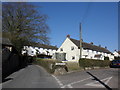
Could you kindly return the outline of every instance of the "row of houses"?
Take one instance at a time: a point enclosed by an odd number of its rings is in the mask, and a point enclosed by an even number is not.
[[[45,55],[50,57],[48,58],[59,59],[57,60],[68,61],[78,61],[80,57],[80,41],[78,40],[76,40],[72,38],[70,38],[70,34],[69,36],[68,34],[66,38],[60,47],[58,48],[55,46],[46,45],[42,44],[34,44],[34,46],[24,46],[23,51],[22,49],[22,54],[25,54],[26,53],[31,56],[41,55]],[[116,57],[120,55],[116,50],[114,53],[113,53],[108,50],[107,47],[101,47],[100,45],[98,46],[94,45],[91,41],[91,43],[87,43],[83,41],[82,44],[82,58],[93,59],[97,59],[104,60],[106,59],[113,60],[115,56]]]
[[[36,43],[35,43],[31,46],[32,45],[27,45],[23,47],[22,54],[27,54],[29,56],[38,56],[44,58],[52,58],[53,54],[54,55],[58,48],[55,46],[48,45]]]

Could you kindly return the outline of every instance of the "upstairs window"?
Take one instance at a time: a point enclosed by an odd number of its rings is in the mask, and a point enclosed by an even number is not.
[[[63,48],[61,48],[60,51],[63,51]]]
[[[74,47],[72,45],[71,50],[74,50]]]
[[[88,48],[87,51],[88,52],[89,52]]]
[[[72,60],[76,59],[75,58],[75,56],[72,56]]]

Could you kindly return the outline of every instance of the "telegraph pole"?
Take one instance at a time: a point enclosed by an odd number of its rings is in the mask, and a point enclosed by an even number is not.
[[[80,22],[80,58],[79,59],[83,58],[82,57],[82,26]]]

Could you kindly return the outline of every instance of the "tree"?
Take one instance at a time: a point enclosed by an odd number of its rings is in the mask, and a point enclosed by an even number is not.
[[[22,48],[25,45],[32,44],[29,42],[38,42],[44,44],[49,44],[49,38],[48,36],[49,28],[46,23],[47,15],[41,14],[41,12],[37,10],[38,7],[30,3],[26,2],[8,2],[10,3],[6,2],[8,3],[2,3],[2,32],[4,33],[8,33],[6,34],[5,34],[10,40],[12,43],[20,53]]]

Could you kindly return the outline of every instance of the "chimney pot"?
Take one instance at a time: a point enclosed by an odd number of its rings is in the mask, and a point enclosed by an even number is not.
[[[105,48],[107,49],[106,45]]]
[[[70,38],[70,35],[68,33],[67,37]]]
[[[93,42],[89,43],[93,45]]]

